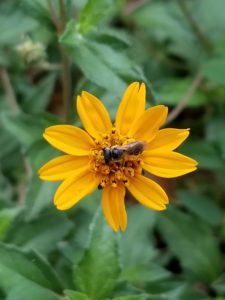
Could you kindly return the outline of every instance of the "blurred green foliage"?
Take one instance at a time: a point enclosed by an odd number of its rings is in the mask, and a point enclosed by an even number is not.
[[[0,2],[0,127],[0,299],[15,300],[98,300],[106,299],[121,300],[225,300],[225,218],[225,42],[225,0],[148,0],[144,1],[106,0],[66,0],[62,1],[30,0],[10,0]],[[82,89],[91,92],[102,99],[113,117],[125,87],[132,81],[145,81],[148,89],[148,104],[166,103],[175,114],[171,121],[171,127],[185,128],[191,127],[191,137],[182,148],[183,152],[199,161],[199,170],[181,179],[166,181],[165,185],[170,188],[171,205],[165,213],[156,213],[132,203],[127,203],[129,223],[126,233],[116,234],[106,225],[98,208],[100,204],[100,195],[98,191],[67,213],[57,212],[51,202],[57,184],[41,182],[36,173],[40,166],[58,153],[43,141],[42,132],[46,126],[62,123],[65,119],[62,78],[65,74],[64,63],[68,62],[71,78],[70,117],[72,123],[79,125],[79,121],[74,113],[74,98]]]

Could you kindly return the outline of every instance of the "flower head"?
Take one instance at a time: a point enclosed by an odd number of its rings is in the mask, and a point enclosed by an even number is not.
[[[125,206],[125,194],[127,190],[142,204],[148,208],[159,211],[165,209],[168,202],[168,197],[160,185],[143,175],[143,170],[160,177],[171,178],[183,175],[196,170],[197,162],[190,158],[174,151],[189,135],[189,129],[159,129],[166,121],[168,110],[166,106],[160,105],[145,110],[146,89],[143,83],[134,82],[126,89],[116,114],[115,124],[112,124],[108,113],[101,101],[94,96],[86,92],[77,97],[77,110],[81,121],[86,131],[71,125],[58,125],[47,128],[44,133],[44,138],[54,147],[66,154],[53,159],[47,163],[39,170],[40,178],[44,180],[55,181],[63,181],[57,190],[54,197],[54,203],[59,210],[67,210],[79,202],[82,198],[91,193],[98,187],[102,189],[102,206],[105,217],[111,227],[116,231],[120,229],[124,231],[127,226],[127,216]]]

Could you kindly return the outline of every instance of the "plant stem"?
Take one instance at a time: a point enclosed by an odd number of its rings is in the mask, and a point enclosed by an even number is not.
[[[213,47],[211,43],[208,39],[207,37],[201,29],[196,21],[193,17],[191,13],[188,8],[186,0],[178,0],[179,7],[189,23],[190,26],[197,37],[199,41],[206,50],[210,53],[213,51]]]
[[[1,67],[0,70],[0,78],[4,89],[6,94],[6,99],[12,111],[19,112],[20,110],[20,108],[17,102],[16,98],[15,93],[12,86],[9,75],[7,71],[4,67]]]
[[[203,77],[198,73],[195,77],[193,81],[187,91],[183,97],[178,103],[176,107],[172,110],[168,116],[166,123],[167,124],[171,122],[177,118],[179,114],[183,111],[186,106],[196,91],[201,84],[203,80]]]
[[[147,1],[145,0],[141,0],[134,2],[130,2],[128,1],[126,6],[125,7],[125,15],[129,15],[136,11],[138,9],[146,3],[147,3]],[[152,1],[153,0],[148,0],[148,4]]]
[[[60,14],[61,32],[63,32],[65,27],[66,19],[64,5],[64,0],[58,0],[59,2]]]
[[[59,43],[58,45],[61,56],[62,62],[63,75],[62,79],[63,93],[64,118],[64,122],[69,122],[70,118],[70,110],[71,88],[71,77],[70,66],[70,62],[64,50]],[[52,4],[51,0],[48,0],[48,5],[52,20],[56,28],[58,36],[60,36],[64,30],[65,29],[66,19],[64,5],[64,0],[58,0],[59,7],[60,11],[60,18],[58,18],[55,12],[55,10]]]

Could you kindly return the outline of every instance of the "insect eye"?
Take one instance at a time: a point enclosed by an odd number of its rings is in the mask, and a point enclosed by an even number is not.
[[[111,151],[112,157],[113,159],[117,159],[120,158],[123,153],[123,151],[119,149],[112,149],[112,153]]]
[[[111,150],[109,148],[105,148],[102,150],[103,152],[104,159],[106,164],[109,164],[112,159]]]

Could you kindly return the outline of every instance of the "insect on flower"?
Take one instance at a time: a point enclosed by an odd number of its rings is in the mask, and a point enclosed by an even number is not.
[[[136,156],[142,153],[147,146],[147,143],[146,143],[142,141],[136,141],[129,144],[118,146],[117,145],[110,147],[112,148],[107,147],[102,150],[103,152],[104,160],[106,164],[110,164],[110,163],[115,161],[119,161],[123,159],[125,155],[134,155]]]
[[[86,131],[71,125],[58,125],[47,128],[44,133],[44,138],[54,147],[66,154],[53,159],[45,164],[39,171],[40,179],[54,181],[63,181],[57,190],[54,197],[54,203],[58,210],[66,210],[74,206],[83,198],[94,191],[99,186],[102,190],[102,206],[105,217],[110,226],[116,231],[120,229],[124,231],[127,226],[127,217],[125,205],[125,194],[127,190],[142,204],[148,208],[159,211],[166,209],[168,198],[165,192],[158,183],[142,175],[144,170],[159,177],[170,178],[181,176],[197,169],[197,161],[174,151],[189,136],[189,129],[160,128],[166,121],[168,109],[163,105],[158,105],[145,110],[146,92],[145,85],[134,81],[126,90],[118,108],[114,124],[112,124],[108,113],[101,101],[94,96],[86,92],[82,92],[77,98],[77,109],[79,116]]]

